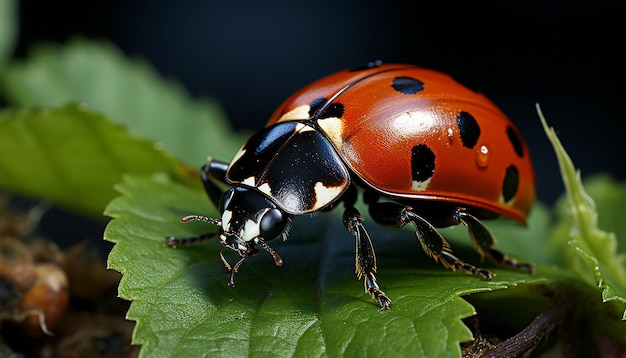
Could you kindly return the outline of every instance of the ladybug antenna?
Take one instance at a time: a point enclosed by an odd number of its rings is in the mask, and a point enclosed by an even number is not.
[[[283,265],[283,261],[279,254],[275,251],[262,239],[258,239],[258,244],[266,251],[271,254],[273,259],[276,266],[281,266]]]
[[[180,217],[180,222],[185,223],[192,221],[201,221],[206,222],[210,224],[217,225],[221,225],[221,219],[215,218],[211,218],[199,215],[188,215]]]
[[[208,233],[196,237],[182,238],[171,237],[167,237],[164,242],[165,246],[175,247],[182,246],[189,246],[193,244],[203,242],[211,239],[218,235],[216,233]],[[221,219],[209,218],[204,216],[196,215],[187,215],[180,218],[181,223],[186,223],[192,221],[201,221],[216,225],[221,225]]]

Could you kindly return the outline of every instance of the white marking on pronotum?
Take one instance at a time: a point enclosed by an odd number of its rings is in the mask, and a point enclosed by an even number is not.
[[[226,232],[230,231],[230,222],[232,218],[233,214],[233,212],[229,210],[225,210],[223,214],[222,215],[222,228],[224,232]]]
[[[277,122],[280,122],[294,120],[305,120],[309,118],[310,105],[303,105],[299,106],[284,114],[279,118]]]
[[[316,210],[331,202],[335,199],[343,192],[344,186],[329,187],[325,186],[322,182],[316,182],[314,189],[316,196],[316,201],[312,209]]]
[[[260,235],[260,231],[259,224],[256,222],[250,219],[246,220],[246,221],[243,229],[239,236],[240,236],[240,238],[247,242],[252,240],[256,238]]]
[[[256,178],[254,176],[250,176],[242,181],[243,182],[241,183],[249,186],[254,187],[256,183]]]
[[[432,178],[432,177],[429,178],[423,181],[412,181],[412,190],[419,191],[425,191],[427,188]]]
[[[328,117],[330,118],[319,119],[318,122],[319,126],[323,129],[325,133],[336,147],[341,147],[343,140],[342,136],[343,130],[343,120],[339,118],[335,117]]]
[[[300,133],[305,132],[315,131],[315,128],[312,127],[303,123],[297,123],[295,129],[295,131]]]
[[[269,183],[266,182],[264,183],[258,187],[259,191],[260,191],[266,194],[271,197],[272,193],[271,188],[269,184]]]

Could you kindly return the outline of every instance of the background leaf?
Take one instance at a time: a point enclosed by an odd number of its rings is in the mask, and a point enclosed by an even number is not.
[[[123,173],[151,173],[157,171],[168,171],[175,177],[182,179],[185,173],[183,167],[172,157],[152,142],[130,135],[124,127],[110,122],[104,116],[77,105],[69,105],[58,108],[31,110],[6,110],[0,113],[0,187],[18,193],[33,197],[46,199],[62,206],[92,215],[101,215],[105,206],[115,195],[113,184],[119,182]]]
[[[460,295],[499,289],[514,285],[544,282],[540,277],[495,269],[498,278],[489,282],[459,273],[449,272],[427,259],[412,233],[401,230],[383,230],[367,220],[377,246],[380,285],[393,301],[391,311],[380,312],[377,305],[363,290],[363,284],[354,278],[354,241],[344,230],[339,216],[332,214],[296,218],[289,240],[270,244],[285,260],[285,267],[275,267],[269,255],[263,253],[247,260],[240,270],[236,288],[227,287],[228,275],[218,257],[219,243],[212,242],[192,247],[173,249],[162,246],[165,236],[189,237],[211,230],[201,223],[180,224],[178,219],[182,214],[211,212],[211,205],[201,190],[180,185],[161,175],[149,178],[130,176],[117,188],[122,194],[108,206],[106,214],[114,218],[106,228],[104,239],[116,243],[109,257],[109,267],[123,273],[119,295],[133,301],[127,317],[137,321],[133,342],[142,345],[142,356],[248,356],[255,355],[292,356],[297,355],[332,356],[383,355],[447,357],[460,355],[459,342],[471,340],[472,335],[461,319],[474,314],[474,310]],[[235,260],[233,253],[225,253],[228,259]]]
[[[617,252],[622,254],[626,253],[626,228],[622,214],[626,200],[626,182],[620,182],[616,180],[608,174],[601,174],[586,178],[583,182],[586,193],[593,199],[597,213],[598,227],[602,228],[606,231],[614,233],[618,244],[616,248]],[[557,204],[558,213],[561,215],[567,213],[566,201],[564,196]]]
[[[0,70],[2,70],[7,60],[13,51],[15,45],[17,29],[17,10],[16,12],[17,5],[15,0],[2,0],[0,3]]]
[[[117,48],[107,42],[93,42],[77,39],[66,45],[42,44],[32,49],[27,60],[11,63],[1,81],[9,102],[19,106],[56,106],[71,102],[79,102],[105,114],[113,120],[125,124],[132,133],[157,140],[170,152],[195,168],[205,162],[207,154],[229,161],[243,141],[243,136],[237,140],[224,140],[233,136],[218,104],[212,100],[191,100],[182,86],[162,79],[147,63],[137,60],[131,60],[122,55]]]

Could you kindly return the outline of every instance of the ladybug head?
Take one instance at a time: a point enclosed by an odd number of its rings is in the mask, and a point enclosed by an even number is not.
[[[255,190],[243,187],[234,187],[226,191],[222,197],[220,205],[221,219],[220,242],[240,255],[243,259],[235,266],[234,271],[246,257],[257,255],[260,247],[272,255],[277,266],[282,266],[282,260],[275,251],[269,247],[266,242],[280,236],[284,237],[292,215],[287,214],[268,198]]]

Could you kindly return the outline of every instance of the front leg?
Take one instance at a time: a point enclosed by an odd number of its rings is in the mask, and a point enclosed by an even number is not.
[[[425,253],[436,262],[440,262],[446,268],[454,271],[459,270],[471,275],[480,276],[488,280],[493,277],[493,273],[487,270],[479,268],[463,261],[453,254],[450,245],[436,229],[436,228],[425,219],[412,211],[410,207],[393,202],[378,202],[369,204],[370,214],[375,221],[381,225],[399,228],[403,227],[407,224],[411,224],[415,227],[417,237]]]
[[[343,222],[348,232],[355,237],[356,241],[356,273],[359,280],[363,277],[365,277],[364,281],[365,291],[371,295],[380,305],[382,310],[386,310],[390,308],[391,301],[379,287],[376,281],[375,273],[376,271],[376,257],[370,237],[362,223],[363,219],[356,208],[350,206],[344,211]]]
[[[228,167],[228,163],[219,161],[209,158],[208,162],[201,167],[200,174],[205,191],[216,208],[218,206],[224,191],[215,182],[227,184],[226,174]]]

